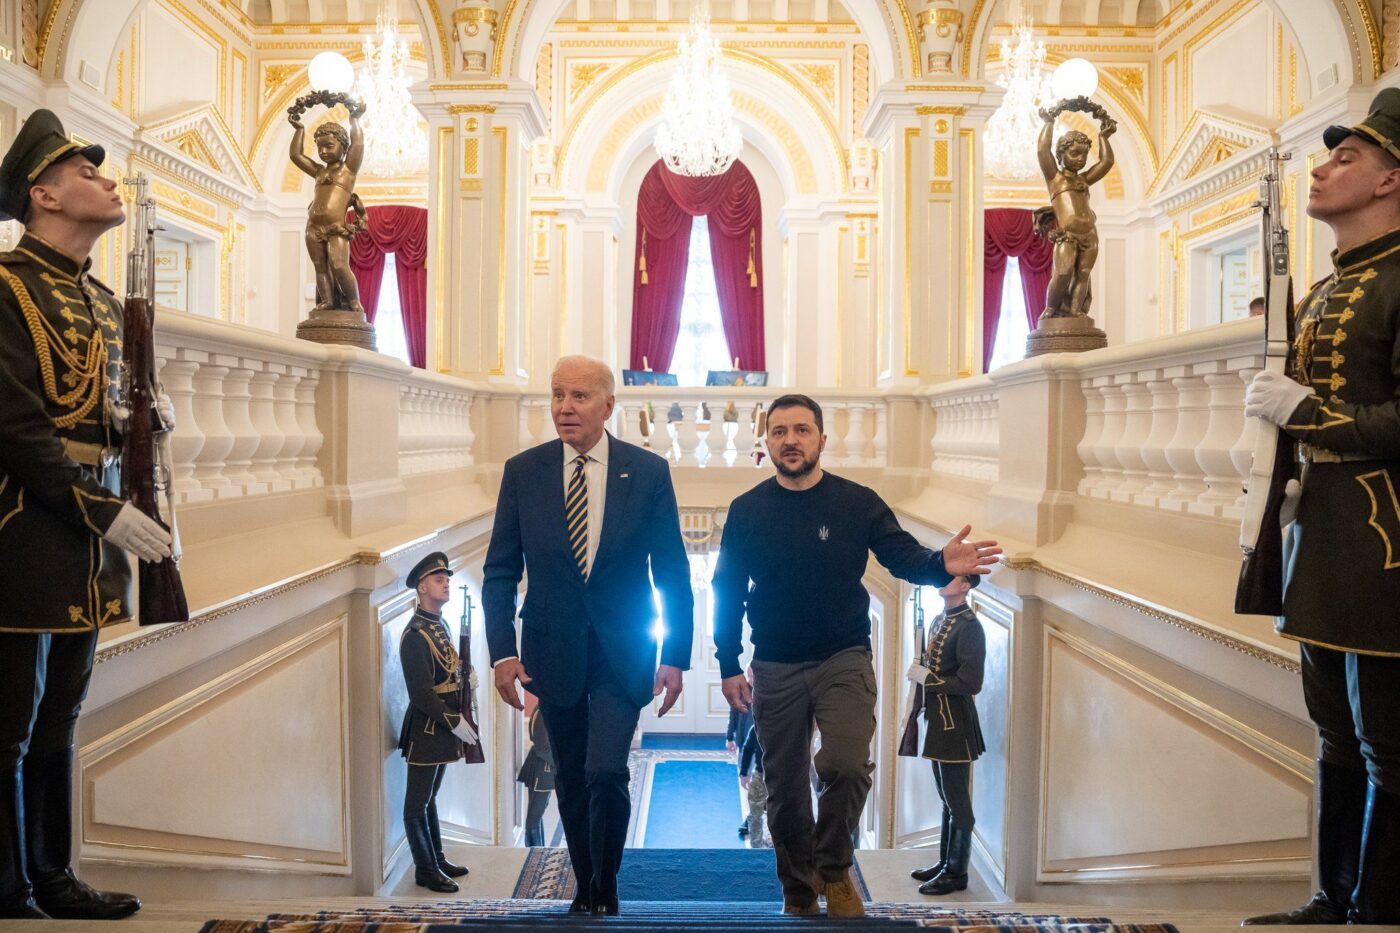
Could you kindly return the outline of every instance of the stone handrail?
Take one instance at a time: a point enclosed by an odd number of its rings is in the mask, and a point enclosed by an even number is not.
[[[758,460],[752,454],[762,446],[756,413],[786,390],[772,387],[682,387],[638,386],[618,388],[616,406],[608,427],[618,438],[649,448],[681,467],[753,467]],[[822,461],[831,465],[880,467],[887,465],[888,421],[885,394],[878,390],[816,392],[811,396],[822,406],[828,445]],[[543,393],[527,394],[520,401],[518,443],[522,449],[555,437],[550,416],[550,398]],[[642,412],[648,411],[644,432]]]
[[[459,378],[424,372],[384,355],[281,337],[267,332],[161,308],[156,323],[159,377],[174,405],[177,424],[172,436],[172,485],[180,506],[328,488],[338,503],[335,513],[344,530],[351,531],[347,501],[361,495],[404,496],[404,479],[463,470],[474,465],[472,413],[480,388]],[[390,518],[402,509],[376,510]]]

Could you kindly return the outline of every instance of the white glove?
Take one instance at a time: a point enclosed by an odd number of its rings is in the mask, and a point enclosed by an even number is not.
[[[468,745],[474,745],[478,744],[479,738],[477,734],[470,726],[465,717],[451,730],[452,734]]]
[[[906,674],[906,679],[912,683],[921,686],[926,685],[928,679],[931,673],[929,669],[916,660],[912,662]]]
[[[130,414],[129,407],[115,403],[110,396],[104,396],[104,406],[108,420],[117,433],[125,434]]]
[[[1311,394],[1309,389],[1281,374],[1263,370],[1256,375],[1247,388],[1244,401],[1244,413],[1246,417],[1256,417],[1279,426],[1285,425],[1300,403]]]
[[[1299,503],[1301,496],[1301,485],[1297,479],[1289,479],[1285,487],[1285,497],[1280,508],[1280,527],[1284,528],[1296,521]]]
[[[174,430],[176,425],[175,410],[173,403],[169,396],[163,392],[156,395],[155,407],[161,426],[160,431],[170,432]]]
[[[468,682],[470,690],[475,691],[479,686],[479,679],[476,671],[474,667],[470,668],[469,667]]]
[[[157,562],[171,555],[172,536],[165,528],[148,517],[131,503],[125,503],[103,537],[108,541],[148,562]]]

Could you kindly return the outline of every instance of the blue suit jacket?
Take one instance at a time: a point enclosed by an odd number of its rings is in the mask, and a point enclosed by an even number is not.
[[[693,604],[689,565],[680,533],[677,504],[667,461],[647,451],[610,437],[604,521],[591,575],[585,580],[571,553],[565,521],[563,474],[564,444],[558,439],[520,453],[505,463],[491,539],[485,562],[482,594],[491,663],[518,654],[532,682],[526,687],[546,703],[572,706],[583,694],[587,675],[588,627],[593,626],[611,666],[639,708],[651,701],[657,658],[652,580],[661,594],[667,630],[660,662],[684,670],[689,668],[693,633]],[[521,619],[520,648],[517,652],[515,623],[517,587],[526,568],[530,574]]]

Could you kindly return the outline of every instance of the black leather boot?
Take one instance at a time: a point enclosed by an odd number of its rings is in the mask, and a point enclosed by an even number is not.
[[[427,820],[438,869],[445,875],[452,878],[466,876],[469,872],[469,868],[448,861],[444,853],[435,799],[428,804],[427,811]]]
[[[1368,779],[1364,770],[1355,770],[1319,760],[1316,779],[1317,811],[1317,866],[1322,890],[1307,904],[1294,910],[1257,916],[1244,920],[1242,925],[1306,925],[1345,924],[1352,902],[1352,894],[1357,884],[1362,832],[1365,820]]]
[[[23,763],[23,788],[26,853],[36,902],[44,913],[56,919],[113,920],[130,916],[140,909],[141,901],[132,894],[99,891],[77,878],[71,870],[72,815],[71,800],[73,748],[69,746],[55,751],[27,755]]]
[[[944,806],[942,812],[942,826],[939,845],[939,860],[935,865],[922,869],[911,870],[911,877],[916,880],[922,882],[930,881],[939,875],[946,866],[951,822],[951,812],[948,807]]]
[[[969,878],[968,869],[970,857],[972,829],[952,826],[950,830],[950,837],[945,867],[939,875],[920,886],[919,893],[929,895],[943,895],[966,890]]]
[[[28,873],[24,831],[24,810],[20,766],[16,764],[0,769],[0,919],[48,919],[48,915],[41,911],[33,899]]]
[[[426,814],[405,818],[405,832],[415,866],[415,885],[440,893],[456,893],[459,889],[458,885],[442,873],[438,866],[427,818]]]
[[[1400,796],[1387,792],[1372,784],[1369,791],[1357,884],[1353,896],[1353,906],[1350,913],[1350,922],[1357,924],[1400,924]]]

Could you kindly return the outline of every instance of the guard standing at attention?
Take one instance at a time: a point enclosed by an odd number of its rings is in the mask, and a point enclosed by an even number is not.
[[[980,576],[959,576],[938,590],[946,608],[935,620],[928,641],[926,657],[912,663],[907,679],[924,687],[926,728],[922,756],[930,760],[942,805],[942,829],[940,839],[940,861],[932,867],[912,872],[922,894],[939,895],[966,890],[974,819],[972,803],[972,763],[986,750],[974,697],[982,688],[985,663],[985,632],[967,600],[967,594],[980,583]]]
[[[1245,924],[1400,923],[1400,615],[1400,507],[1396,490],[1400,483],[1400,89],[1388,88],[1375,97],[1369,115],[1355,127],[1331,126],[1322,134],[1330,156],[1313,169],[1306,213],[1334,230],[1333,273],[1312,289],[1298,310],[1294,380],[1270,371],[1258,374],[1247,389],[1244,414],[1268,421],[1301,442],[1301,486],[1291,482],[1284,513],[1295,513],[1279,634],[1300,641],[1303,696],[1319,734],[1316,786],[1316,867],[1321,889],[1307,906],[1248,919]]]
[[[400,639],[399,653],[409,700],[397,745],[409,764],[403,812],[405,831],[415,866],[415,884],[440,893],[452,893],[460,889],[451,878],[465,876],[470,869],[449,862],[444,855],[435,797],[441,785],[446,765],[463,758],[463,744],[476,745],[480,739],[461,713],[462,676],[475,677],[474,671],[462,672],[462,662],[440,613],[450,598],[450,570],[446,554],[433,551],[407,574],[407,586],[417,592],[417,606]]]
[[[134,913],[141,904],[133,895],[96,891],[71,871],[72,785],[76,723],[93,671],[99,628],[130,620],[131,570],[126,553],[154,562],[170,555],[171,534],[121,497],[119,453],[126,414],[115,395],[122,343],[122,306],[109,289],[90,274],[91,252],[99,237],[125,222],[125,211],[114,180],[100,174],[104,148],[70,141],[55,113],[40,108],[29,116],[0,163],[0,220],[19,219],[26,231],[12,251],[0,253],[0,595],[0,815],[0,919],[117,919]]]

